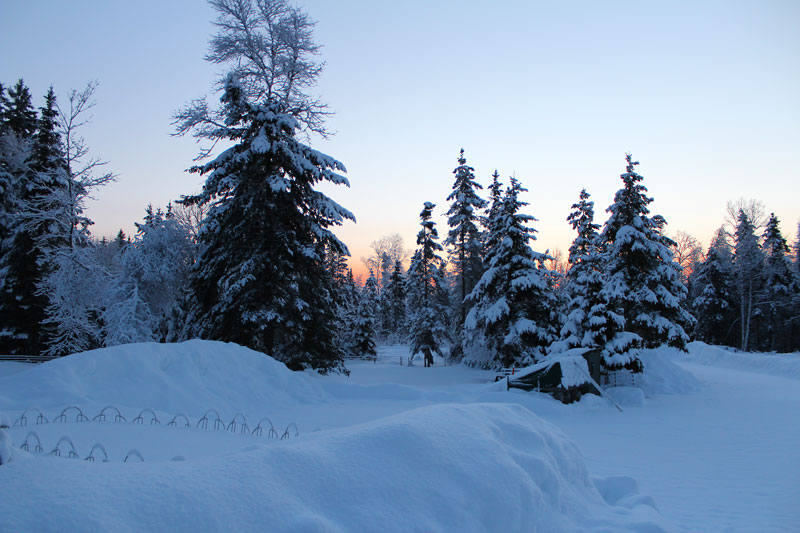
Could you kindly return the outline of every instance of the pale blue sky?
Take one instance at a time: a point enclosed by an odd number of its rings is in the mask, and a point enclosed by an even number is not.
[[[632,152],[654,200],[651,208],[669,221],[668,232],[687,231],[706,243],[723,220],[726,202],[741,197],[759,199],[780,217],[784,234],[794,239],[800,213],[797,198],[800,170],[800,1],[584,2],[397,2],[308,0],[300,3],[318,23],[316,37],[327,65],[318,91],[336,114],[328,123],[337,134],[328,141],[313,139],[313,145],[345,162],[352,189],[329,190],[332,196],[355,213],[359,221],[338,231],[358,259],[374,239],[398,231],[412,248],[422,202],[432,200],[443,214],[461,146],[484,186],[495,167],[504,178],[514,173],[528,189],[529,212],[539,219],[537,250],[568,247],[573,235],[565,219],[583,186],[592,194],[600,222],[619,185],[626,150]],[[84,133],[95,154],[109,161],[120,181],[99,192],[90,209],[96,235],[113,234],[120,226],[130,233],[149,201],[158,206],[201,187],[198,177],[184,173],[196,152],[193,141],[169,137],[171,111],[209,90],[217,68],[203,62],[214,13],[203,0],[139,1],[135,2],[0,0],[0,81],[10,85],[22,76],[35,94],[37,107],[51,82],[60,96],[94,78],[100,82],[94,123]]]

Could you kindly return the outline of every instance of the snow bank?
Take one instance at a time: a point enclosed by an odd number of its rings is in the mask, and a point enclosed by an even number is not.
[[[7,361],[0,361],[0,377],[11,375],[31,369],[34,365],[30,363],[23,363]]]
[[[659,394],[684,394],[700,390],[701,384],[692,373],[678,366],[674,361],[686,357],[685,353],[675,348],[663,346],[658,348],[642,350],[640,354],[640,359],[644,367],[642,376],[636,376],[636,385],[644,391],[645,396],[650,397]]]
[[[738,352],[731,348],[709,345],[702,342],[693,342],[688,345],[689,356],[685,357],[685,360],[702,364],[730,368],[749,370],[771,375],[796,379],[800,379],[800,353],[785,354],[746,352]]]
[[[638,387],[618,386],[604,389],[607,395],[613,399],[618,405],[628,407],[635,407],[643,405],[645,400],[645,395],[644,390]]]
[[[223,530],[318,531],[515,531],[665,530],[662,518],[649,501],[624,480],[592,480],[575,445],[558,429],[519,405],[473,404],[426,407],[353,427],[310,434],[294,440],[253,446],[239,453],[202,460],[147,463],[89,463],[81,461],[38,457],[20,451],[0,476],[0,515],[8,531],[87,530],[198,531]]]
[[[278,408],[299,403],[314,403],[324,400],[325,394],[310,376],[288,370],[283,364],[263,354],[235,344],[211,341],[194,340],[176,344],[143,343],[116,346],[72,355],[44,363],[17,374],[0,377],[0,408],[11,411],[37,406],[42,408],[92,404],[101,406],[110,404],[139,408],[152,407],[173,414],[181,412],[197,417],[208,408],[230,408],[240,411],[257,410],[253,414],[274,413]]]

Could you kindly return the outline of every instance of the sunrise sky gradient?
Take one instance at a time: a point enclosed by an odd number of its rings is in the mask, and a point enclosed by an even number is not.
[[[306,0],[298,3],[318,22],[315,35],[327,65],[317,89],[335,114],[327,124],[336,134],[328,140],[311,138],[312,146],[341,160],[347,167],[352,189],[326,188],[326,192],[354,213],[359,221],[336,232],[350,247],[357,267],[374,239],[399,232],[412,249],[422,203],[431,200],[443,215],[461,147],[484,187],[496,167],[504,179],[513,174],[527,187],[528,212],[538,218],[536,250],[567,249],[574,235],[565,220],[582,187],[592,194],[599,223],[619,186],[626,151],[634,155],[654,202],[650,207],[669,221],[668,232],[687,231],[707,245],[714,230],[724,221],[726,202],[742,197],[759,199],[780,218],[784,235],[794,241],[800,212],[800,1],[558,2],[460,2],[410,1],[398,2]],[[137,1],[1,0],[0,5],[0,79],[7,87],[22,77],[33,92],[37,108],[51,82],[63,103],[69,90],[99,80],[93,123],[83,131],[93,154],[109,161],[108,169],[119,174],[119,181],[97,192],[89,210],[95,236],[111,236],[120,228],[131,234],[149,202],[157,206],[199,190],[202,179],[186,172],[198,150],[192,139],[171,137],[171,114],[189,100],[209,93],[220,68],[203,62],[215,13],[203,0]],[[440,218],[439,234],[446,234],[446,222]]]

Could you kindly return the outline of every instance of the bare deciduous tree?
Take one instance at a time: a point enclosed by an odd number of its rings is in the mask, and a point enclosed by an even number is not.
[[[172,205],[172,214],[181,227],[185,229],[191,237],[194,242],[196,242],[201,225],[207,214],[209,209],[209,205],[196,203],[192,204],[179,203]]]
[[[66,243],[66,248],[72,249],[88,240],[88,228],[93,222],[83,215],[86,201],[95,189],[114,181],[117,176],[110,172],[101,172],[107,162],[89,155],[89,149],[79,130],[93,119],[90,113],[95,104],[93,96],[98,84],[92,81],[82,91],[72,90],[68,96],[68,105],[63,108],[56,102],[57,118],[57,132],[61,139],[60,148],[60,163],[56,168],[48,170],[51,174],[61,176],[57,179],[63,186],[53,187],[21,203],[18,217],[21,227],[35,232],[35,228],[47,226],[48,230],[39,236],[44,249],[54,253],[53,243]]]
[[[385,236],[371,243],[370,246],[373,250],[374,254],[368,257],[362,257],[360,261],[379,278],[383,272],[390,272],[397,260],[402,264],[409,257],[409,251],[405,249],[403,239],[398,233],[389,235]],[[381,280],[382,284],[388,282],[388,280]]]
[[[93,97],[98,85],[96,81],[90,81],[82,91],[72,90],[68,97],[68,107],[57,106],[59,114],[59,127],[64,145],[64,154],[68,175],[72,179],[68,179],[67,202],[73,222],[70,227],[68,241],[71,248],[75,246],[76,229],[80,226],[87,227],[93,222],[82,216],[86,199],[90,198],[93,190],[114,181],[117,176],[110,172],[101,172],[107,162],[95,157],[89,157],[89,150],[84,139],[78,131],[92,120],[90,112],[96,103]]]
[[[704,260],[704,256],[701,243],[696,238],[684,231],[678,231],[673,238],[675,245],[671,247],[674,255],[674,261],[682,267],[681,275],[681,280],[685,286],[689,277],[695,269],[697,264]]]
[[[564,275],[567,273],[568,267],[563,251],[556,247],[551,254],[548,249],[546,253],[550,257],[544,262],[547,269],[558,273],[559,274]]]
[[[218,15],[214,24],[219,31],[211,38],[206,61],[230,66],[217,84],[220,90],[225,80],[231,73],[237,78],[247,99],[256,104],[273,103],[279,105],[281,111],[295,118],[306,130],[327,136],[324,121],[329,112],[325,104],[310,93],[324,67],[324,62],[315,60],[321,46],[314,43],[312,34],[316,22],[299,8],[292,6],[285,0],[209,0]],[[212,146],[201,149],[198,160],[208,156],[218,140],[226,138],[225,112],[220,108],[211,109],[204,97],[193,101],[173,115],[177,136],[191,132],[196,139],[211,139]]]
[[[767,221],[764,204],[760,200],[739,198],[735,201],[728,201],[726,208],[725,226],[729,234],[734,234],[739,220],[739,211],[743,211],[754,228],[757,232],[763,228]]]

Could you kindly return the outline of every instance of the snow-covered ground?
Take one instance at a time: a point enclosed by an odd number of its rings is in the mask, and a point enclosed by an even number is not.
[[[350,361],[351,377],[293,373],[265,356],[231,344],[192,341],[176,345],[139,344],[87,352],[36,366],[0,362],[0,408],[14,425],[6,433],[14,442],[12,462],[0,467],[0,531],[251,530],[292,531],[797,531],[800,514],[800,355],[741,354],[693,342],[688,355],[665,349],[644,355],[647,377],[632,387],[609,391],[624,412],[593,395],[567,407],[546,396],[511,389],[492,381],[495,374],[460,366],[408,367],[405,346],[380,347],[378,362]],[[40,412],[49,422],[37,424]],[[79,422],[79,409],[89,420]]]

